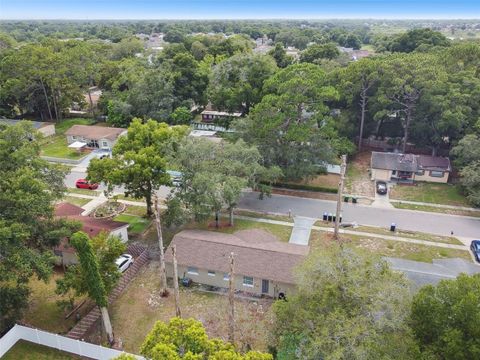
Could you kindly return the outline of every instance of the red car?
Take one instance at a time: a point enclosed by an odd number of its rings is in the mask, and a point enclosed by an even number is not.
[[[90,183],[85,179],[78,179],[76,182],[76,188],[78,188],[94,190],[98,188],[98,184],[96,183]]]

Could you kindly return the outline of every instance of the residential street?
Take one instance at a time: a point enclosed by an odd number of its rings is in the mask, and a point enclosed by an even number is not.
[[[400,229],[424,232],[447,236],[453,230],[455,235],[468,238],[480,238],[480,218],[474,218],[436,213],[429,213],[410,210],[379,208],[366,205],[343,203],[343,222],[357,222],[364,225],[387,227],[394,222]],[[263,200],[258,200],[258,193],[250,192],[245,192],[239,203],[239,208],[266,212],[287,213],[291,209],[292,215],[321,218],[324,212],[335,212],[336,202],[325,200],[303,198],[281,195],[274,195]]]
[[[392,223],[396,223],[397,227],[404,230],[411,230],[447,236],[453,230],[455,236],[476,239],[480,239],[480,218],[475,218],[435,213],[429,213],[409,210],[384,208],[358,204],[343,203],[343,222],[355,222],[365,225],[388,227]],[[336,202],[332,201],[295,197],[283,195],[273,195],[263,200],[258,200],[258,193],[250,192],[245,192],[239,203],[238,208],[260,211],[286,214],[291,210],[293,216],[302,216],[314,218],[321,218],[324,212],[335,212]],[[75,181],[86,176],[86,173],[73,171],[65,177],[66,187],[75,187]],[[161,186],[159,197],[164,198],[168,195],[170,188]],[[103,190],[104,186],[100,185],[99,190]],[[121,188],[116,189],[121,192]]]

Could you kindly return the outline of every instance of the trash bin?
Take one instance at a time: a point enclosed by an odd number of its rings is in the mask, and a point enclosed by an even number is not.
[[[342,213],[339,218],[339,223],[342,223],[342,215],[343,217]]]
[[[349,197],[347,196],[344,197],[344,202],[348,203],[349,201]]]
[[[328,217],[328,213],[326,212],[324,212],[323,215],[323,221],[327,221]]]
[[[352,203],[357,203],[357,198],[356,197],[352,197]]]
[[[395,223],[391,223],[390,230],[391,232],[395,232],[396,226],[396,224]]]
[[[329,213],[328,216],[328,221],[331,222],[332,221],[332,217],[333,217],[332,213]]]
[[[333,215],[332,220],[334,222],[336,222],[336,215]]]

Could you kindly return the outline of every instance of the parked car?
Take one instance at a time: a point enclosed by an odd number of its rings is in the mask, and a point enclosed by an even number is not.
[[[99,159],[105,159],[110,157],[109,154],[104,154],[100,156]]]
[[[175,171],[167,170],[167,173],[170,175],[172,183],[173,186],[177,187],[181,186],[183,177],[183,175],[181,172]]]
[[[471,249],[477,262],[480,262],[480,240],[473,240],[471,243],[470,249]]]
[[[116,260],[116,264],[121,272],[123,273],[124,272],[133,264],[134,260],[132,255],[128,254],[123,254]]]
[[[89,182],[85,179],[78,179],[75,184],[77,189],[78,188],[93,190],[97,189],[99,185],[96,183],[91,183]]]
[[[383,195],[387,194],[388,189],[387,187],[387,183],[383,181],[377,181],[376,184],[376,190],[378,194]]]

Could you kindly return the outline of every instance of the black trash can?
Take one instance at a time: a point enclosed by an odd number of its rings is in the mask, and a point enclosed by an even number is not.
[[[395,232],[396,226],[396,224],[395,223],[391,223],[390,230],[391,232]]]
[[[352,203],[357,203],[357,198],[356,197],[352,197]]]
[[[344,197],[344,202],[348,203],[349,201],[349,197],[347,196]]]
[[[323,215],[323,221],[327,221],[328,217],[328,213],[324,212]]]
[[[336,222],[336,215],[333,215],[332,220],[334,222]]]
[[[333,217],[332,213],[329,213],[328,216],[328,221],[331,222],[332,221],[332,217]]]

